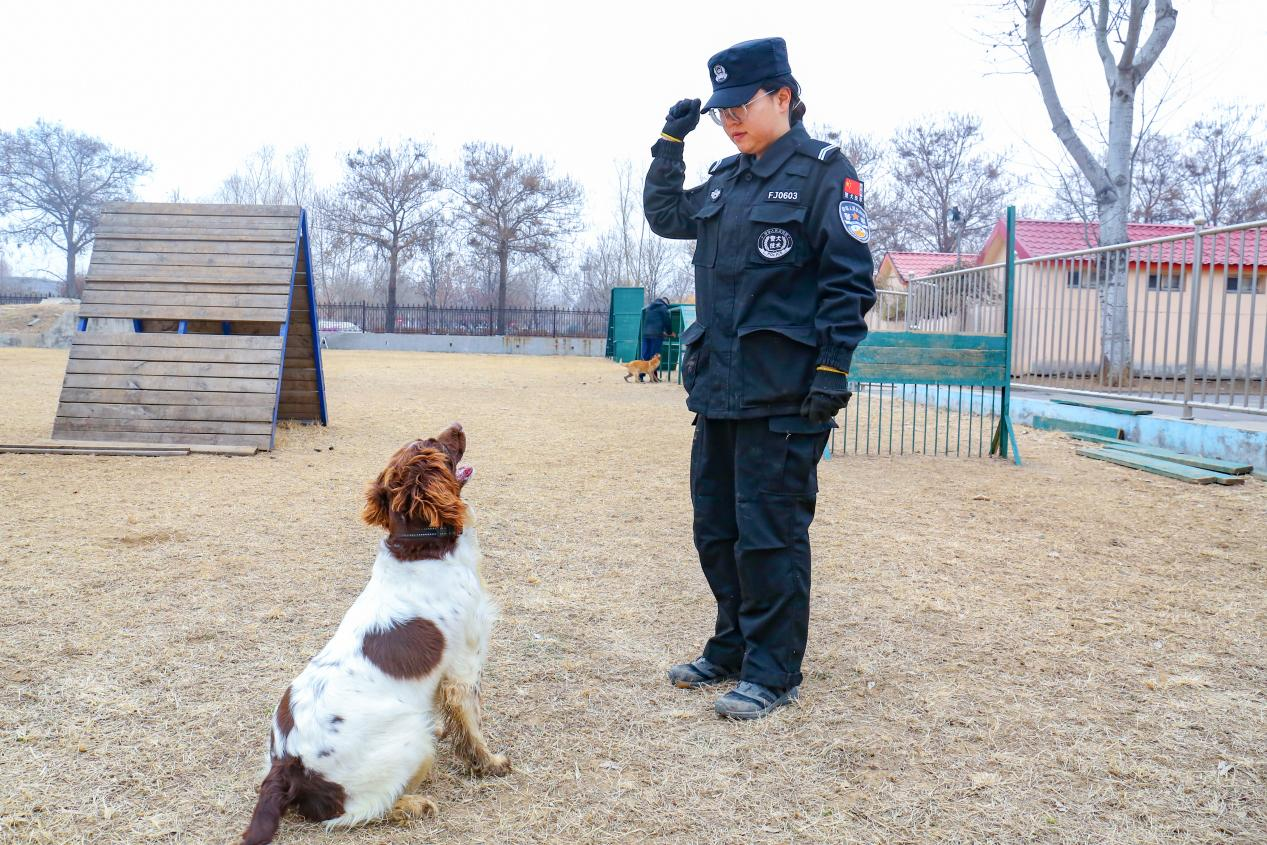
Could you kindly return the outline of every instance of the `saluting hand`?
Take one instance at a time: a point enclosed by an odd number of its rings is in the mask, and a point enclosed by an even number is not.
[[[681,141],[698,125],[700,117],[701,99],[682,99],[672,106],[667,114],[663,134],[667,135],[676,140]]]

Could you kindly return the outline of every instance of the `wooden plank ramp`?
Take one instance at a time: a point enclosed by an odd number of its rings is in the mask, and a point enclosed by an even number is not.
[[[1113,413],[1132,416],[1151,415],[1154,411],[1147,409],[1138,409],[1124,408],[1116,406],[1064,399],[1051,399],[1050,401],[1055,404],[1093,409]]]
[[[1081,448],[1076,450],[1078,455],[1190,483],[1201,484],[1239,485],[1245,483],[1245,476],[1234,476],[1159,459],[1123,450],[1106,447],[1101,449]]]
[[[1031,426],[1036,429],[1072,433],[1077,432],[1095,434],[1108,438],[1120,440],[1124,438],[1124,430],[1115,427],[1067,420],[1037,415],[1032,418]]]
[[[1252,465],[1184,453],[1157,447],[1146,446],[1132,441],[1118,440],[1079,433],[1071,433],[1071,437],[1080,441],[1097,443],[1108,448],[1113,448],[1145,455],[1231,475],[1246,475],[1251,473],[1253,469]]]
[[[73,337],[50,441],[33,445],[59,448],[74,444],[131,453],[182,448],[197,453],[246,454],[273,447],[277,419],[326,422],[314,335],[304,211],[299,206],[178,203],[109,203],[103,209],[78,313],[85,323]],[[128,320],[134,332],[103,328],[101,320]]]

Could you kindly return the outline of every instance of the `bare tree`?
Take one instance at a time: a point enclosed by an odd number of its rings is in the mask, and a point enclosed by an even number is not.
[[[0,134],[0,214],[9,218],[0,233],[23,243],[47,242],[66,254],[65,289],[67,297],[77,295],[76,257],[91,244],[104,203],[132,199],[136,181],[151,171],[151,165],[142,157],[111,147],[99,139],[38,120],[33,127]]]
[[[561,267],[558,252],[565,239],[581,229],[582,189],[569,179],[553,177],[547,164],[539,157],[516,155],[513,148],[485,142],[472,142],[464,145],[461,165],[450,174],[449,187],[460,200],[454,212],[471,240],[497,259],[497,333],[504,334],[507,284],[512,256],[532,256],[556,274]]]
[[[892,139],[895,184],[891,225],[900,231],[907,241],[921,248],[941,252],[955,252],[962,239],[972,244],[982,239],[994,225],[1007,198],[1016,189],[1017,181],[1005,170],[1006,156],[984,152],[979,117],[951,113],[937,122],[925,119],[899,130]],[[951,210],[958,207],[959,220],[952,220]]]
[[[1038,84],[1055,133],[1095,193],[1099,222],[1099,236],[1102,246],[1127,242],[1127,223],[1131,207],[1131,178],[1133,127],[1137,89],[1160,56],[1174,32],[1177,16],[1172,0],[1077,0],[1066,4],[1074,13],[1065,21],[1044,31],[1044,18],[1050,4],[1047,0],[1012,0],[1024,24],[1013,31],[1021,37],[1022,53]],[[1105,157],[1101,160],[1078,134],[1060,98],[1046,52],[1046,42],[1067,27],[1092,32],[1108,91],[1108,136]],[[1102,374],[1119,381],[1129,377],[1131,362],[1125,262],[1115,261],[1100,283]],[[1145,17],[1151,1],[1155,5],[1152,29],[1146,40],[1143,36]],[[1121,52],[1115,56],[1109,39],[1116,40]]]
[[[1087,225],[1084,229],[1088,234],[1085,246],[1090,247],[1095,245],[1090,235],[1091,227],[1097,222],[1095,196],[1075,162],[1066,153],[1058,160],[1049,160],[1049,164],[1042,174],[1050,199],[1042,209],[1045,215],[1062,221],[1077,221]]]
[[[1184,206],[1183,158],[1180,146],[1170,135],[1154,134],[1144,139],[1137,145],[1132,171],[1133,195],[1131,221],[1143,223],[1174,223],[1191,219]]]
[[[385,261],[387,266],[387,327],[390,332],[396,325],[397,292],[401,266],[418,252],[433,234],[433,226],[441,211],[438,194],[442,186],[438,171],[428,159],[429,146],[406,140],[397,148],[383,146],[369,151],[359,150],[347,156],[345,177],[322,212],[325,223],[333,232],[352,243],[363,245]]]
[[[223,181],[216,195],[217,201],[226,203],[276,205],[291,204],[311,208],[315,203],[318,193],[309,163],[309,150],[307,146],[296,147],[286,154],[284,162],[279,162],[274,147],[266,144],[249,157],[242,166]]]
[[[1188,189],[1187,208],[1191,216],[1204,218],[1211,225],[1245,222],[1267,217],[1267,147],[1262,139],[1262,109],[1224,104],[1212,116],[1195,122],[1187,131],[1187,149],[1182,161]]]
[[[460,261],[461,244],[455,243],[449,235],[455,228],[452,221],[447,214],[442,214],[435,222],[430,235],[420,247],[419,254],[421,269],[420,283],[425,304],[446,308],[454,292],[454,275]]]

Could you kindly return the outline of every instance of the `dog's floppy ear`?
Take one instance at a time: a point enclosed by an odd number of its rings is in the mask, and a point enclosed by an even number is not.
[[[389,491],[384,482],[389,470],[384,469],[375,480],[368,485],[366,491],[366,503],[361,515],[364,522],[372,526],[377,526],[390,530],[389,511]]]

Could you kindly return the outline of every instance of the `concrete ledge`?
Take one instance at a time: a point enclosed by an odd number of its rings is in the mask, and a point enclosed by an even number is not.
[[[1123,429],[1126,439],[1142,444],[1205,457],[1241,462],[1253,465],[1256,469],[1267,468],[1267,431],[1248,428],[1241,428],[1229,423],[1204,420],[1185,420],[1157,415],[1131,416],[1019,397],[1014,394],[1011,403],[1013,421],[1028,425],[1036,415]]]
[[[332,332],[322,334],[323,347],[332,349],[473,353],[478,354],[512,354],[550,356],[554,355],[603,357],[606,349],[606,339],[565,337],[555,338],[513,336],[474,336],[452,335],[358,333]]]
[[[53,348],[69,349],[76,328],[77,312],[69,311],[62,314],[44,331],[38,334],[16,333],[0,333],[0,347]]]
[[[1267,470],[1267,429],[1253,427],[1253,422],[1239,427],[1234,421],[1186,420],[1159,415],[1131,416],[1019,396],[1014,390],[1011,401],[1011,416],[1014,423],[1030,426],[1034,417],[1039,416],[1112,427],[1122,429],[1127,440],[1150,446],[1201,456],[1251,464],[1257,472]],[[900,395],[908,401],[925,403],[925,390],[908,385],[902,387]],[[945,407],[959,408],[957,388],[943,389],[938,403]],[[973,413],[990,412],[992,403],[987,399],[983,405],[978,391],[970,409]],[[993,403],[993,411],[998,414],[1000,402],[996,397]],[[934,398],[936,391],[931,388],[928,397]],[[964,404],[968,405],[968,397],[965,393]]]

